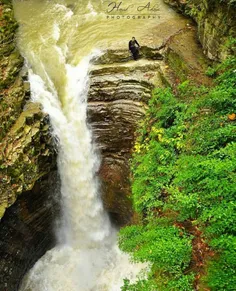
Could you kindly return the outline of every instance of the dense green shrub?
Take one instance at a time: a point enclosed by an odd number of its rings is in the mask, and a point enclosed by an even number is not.
[[[132,161],[132,196],[134,207],[141,217],[139,224],[126,227],[121,230],[119,243],[122,250],[131,254],[134,261],[151,262],[150,271],[146,280],[142,279],[135,284],[131,284],[126,280],[122,290],[149,291],[156,290],[194,290],[193,282],[198,275],[197,270],[193,273],[191,267],[194,263],[193,254],[194,233],[184,226],[187,222],[193,230],[195,226],[200,230],[201,238],[210,250],[211,256],[206,254],[204,264],[205,274],[198,284],[207,284],[213,291],[234,290],[236,283],[235,271],[236,267],[236,241],[235,237],[236,207],[235,197],[236,189],[236,122],[235,118],[236,108],[236,59],[231,58],[216,68],[214,73],[217,77],[212,88],[197,87],[185,82],[179,86],[178,93],[174,95],[170,88],[155,90],[149,104],[145,119],[140,126]]]

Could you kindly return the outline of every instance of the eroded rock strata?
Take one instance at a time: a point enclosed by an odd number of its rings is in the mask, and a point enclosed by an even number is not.
[[[132,214],[131,209],[131,204],[128,198],[130,191],[129,175],[130,175],[129,161],[134,141],[134,136],[137,124],[144,115],[145,105],[150,98],[153,87],[160,81],[159,76],[160,66],[158,62],[151,62],[147,60],[141,60],[137,63],[133,63],[106,65],[98,65],[93,67],[91,73],[91,85],[89,95],[89,106],[88,110],[89,118],[89,122],[92,127],[95,140],[102,157],[100,172],[102,187],[103,198],[105,206],[112,215],[115,220],[123,224],[129,222]]]

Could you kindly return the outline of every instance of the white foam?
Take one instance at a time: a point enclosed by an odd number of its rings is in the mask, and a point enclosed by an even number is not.
[[[60,244],[55,248],[45,254],[35,265],[25,278],[20,290],[47,291],[119,291],[125,277],[134,280],[144,265],[130,263],[129,256],[121,252],[117,246],[116,230],[112,226],[104,209],[101,201],[96,173],[98,169],[99,161],[93,149],[91,133],[86,123],[87,103],[87,98],[89,87],[89,72],[91,59],[99,55],[100,51],[95,51],[81,61],[79,65],[74,67],[65,63],[67,84],[65,96],[58,97],[51,82],[51,88],[47,88],[42,79],[30,70],[29,77],[33,101],[39,102],[43,105],[44,111],[49,114],[54,134],[59,141],[58,164],[61,180],[61,187],[63,218],[63,222],[58,233]]]
[[[87,6],[90,12],[90,14],[94,16],[98,14],[96,10],[94,8],[91,2],[89,1],[88,5]]]

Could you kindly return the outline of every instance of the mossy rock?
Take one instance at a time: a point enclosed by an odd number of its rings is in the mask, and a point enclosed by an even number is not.
[[[21,72],[24,62],[22,57],[16,47],[15,40],[15,36],[17,24],[14,18],[13,10],[11,1],[3,0],[0,5],[0,20],[1,24],[0,35],[0,53],[1,57],[0,64],[0,162],[0,218],[2,217],[7,207],[11,206],[22,192],[30,190],[38,179],[48,173],[55,167],[56,161],[56,154],[54,150],[53,140],[50,134],[50,128],[48,122],[48,117],[42,113],[39,104],[27,103],[29,98],[29,85],[25,86]]]
[[[18,196],[24,191],[30,190],[39,178],[50,172],[51,169],[55,167],[56,161],[56,154],[54,150],[54,145],[53,140],[50,134],[50,127],[48,123],[48,119],[46,115],[42,113],[40,105],[35,103],[28,103],[26,107],[17,120],[14,125],[0,144],[0,163],[1,167],[0,176],[1,181],[0,188],[1,195],[0,198],[0,205],[5,208],[14,203]]]

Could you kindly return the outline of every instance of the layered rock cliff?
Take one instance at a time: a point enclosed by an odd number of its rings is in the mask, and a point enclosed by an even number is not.
[[[235,41],[233,40],[236,36],[236,25],[235,10],[236,6],[235,1],[225,0],[221,1],[207,0],[163,0],[167,3],[182,13],[193,18],[196,22],[198,27],[198,37],[203,47],[204,52],[210,59],[219,61],[227,58],[227,56],[232,55],[236,53],[236,48]]]
[[[137,124],[144,114],[145,104],[150,97],[155,83],[159,81],[158,75],[160,68],[159,62],[145,60],[141,60],[135,64],[129,62],[94,66],[91,73],[91,85],[89,95],[89,121],[91,124],[96,143],[102,156],[102,161],[99,173],[102,181],[102,189],[104,204],[114,219],[120,223],[128,223],[132,215],[130,202],[127,198],[130,193],[129,173],[130,173],[129,165],[134,139],[134,134],[137,127]],[[115,56],[116,52],[110,51],[111,55]]]

